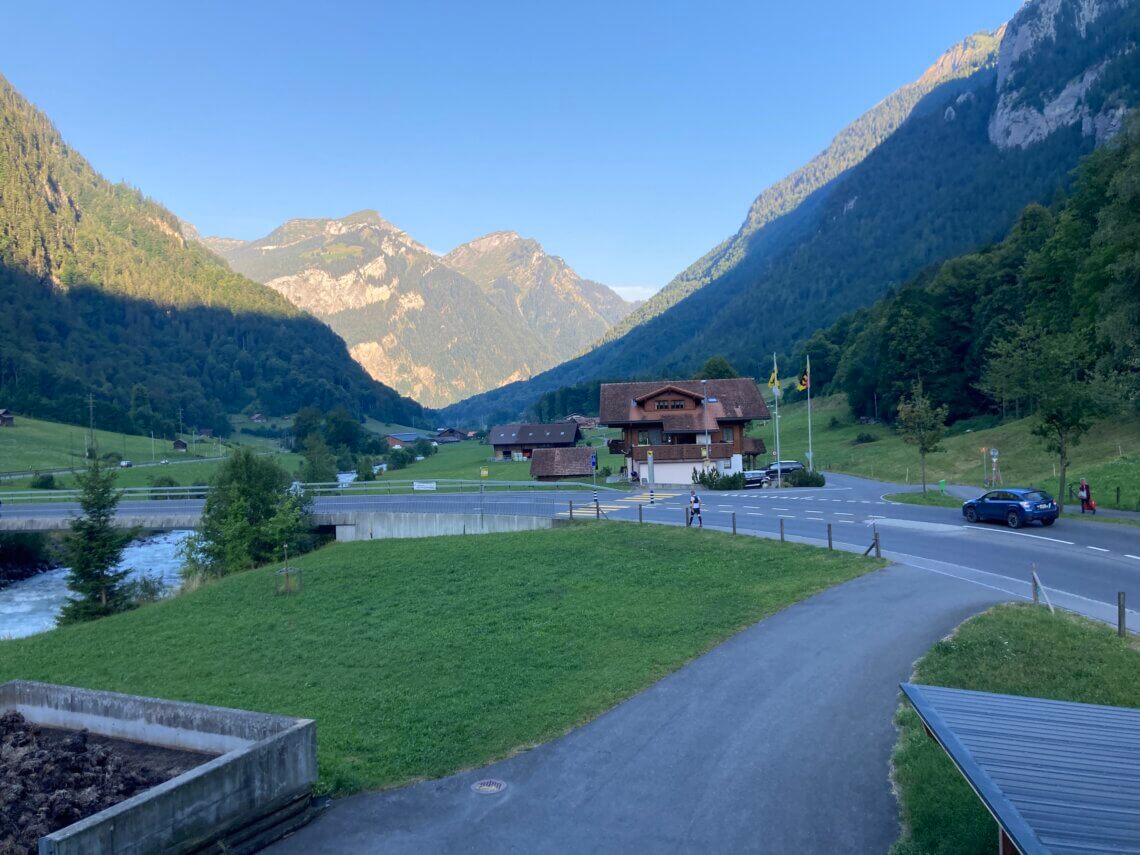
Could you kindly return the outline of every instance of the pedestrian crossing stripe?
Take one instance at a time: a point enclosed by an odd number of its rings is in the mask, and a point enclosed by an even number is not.
[[[616,501],[642,503],[650,503],[651,497],[649,493],[644,493],[636,496],[616,500]],[[677,497],[681,493],[674,493],[654,492],[653,497],[653,501],[662,501],[668,499]]]
[[[592,516],[595,512],[595,506],[592,502],[588,504],[576,505],[573,512],[573,516]],[[605,512],[617,512],[631,509],[627,506],[618,506],[601,504],[597,506],[600,511]],[[570,517],[571,513],[569,509],[558,512],[557,516]]]

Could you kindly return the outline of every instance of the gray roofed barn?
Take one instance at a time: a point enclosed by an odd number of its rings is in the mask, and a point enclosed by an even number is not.
[[[494,448],[495,457],[508,459],[516,452],[528,457],[534,449],[541,448],[574,447],[581,438],[580,426],[573,422],[560,422],[551,424],[510,424],[493,427],[489,434],[488,441]]]

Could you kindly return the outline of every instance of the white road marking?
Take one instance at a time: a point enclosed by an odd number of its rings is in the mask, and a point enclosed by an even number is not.
[[[747,510],[759,510],[759,506],[742,506]]]
[[[807,509],[804,513],[821,515],[825,512],[821,511],[812,509]]]
[[[790,509],[778,507],[773,507],[773,510],[780,511],[787,511]]]
[[[764,514],[763,513],[755,512],[750,512],[746,515],[757,516],[764,516]]]
[[[1126,556],[1125,557],[1136,560],[1140,560],[1140,556],[1131,554],[1126,554]]]
[[[856,523],[852,520],[840,520],[837,522],[843,523],[850,524],[854,524]]]
[[[1007,531],[1001,529],[963,526],[966,530],[976,532],[988,532],[1033,538],[1068,545],[1075,545],[1074,542],[1060,539],[1025,533],[1021,532]]]
[[[784,519],[795,519],[796,517],[788,515],[778,514],[777,516]]]
[[[1100,552],[1109,552],[1110,550],[1103,548],[1092,546],[1086,546],[1086,548],[1092,550]]]
[[[854,516],[854,514],[849,512],[836,512],[835,511],[836,515],[845,516]]]

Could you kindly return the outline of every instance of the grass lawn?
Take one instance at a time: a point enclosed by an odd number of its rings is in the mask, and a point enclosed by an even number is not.
[[[127,614],[18,640],[0,641],[0,681],[22,678],[310,717],[318,722],[320,789],[339,793],[390,786],[480,765],[553,738],[596,716],[766,615],[884,564],[848,554],[719,533],[648,525],[582,523],[541,532],[334,544],[301,558],[304,591],[291,597],[274,597],[272,567],[244,573]]]
[[[919,456],[914,448],[905,444],[888,425],[861,425],[851,417],[843,394],[812,400],[813,447],[818,468],[915,485],[919,483]],[[982,485],[983,448],[999,447],[1003,480],[1010,486],[1035,486],[1056,494],[1055,455],[1046,452],[1040,440],[1030,434],[1031,419],[1008,422],[998,427],[954,434],[944,440],[945,451],[927,455],[926,465],[928,486],[945,477],[950,483]],[[1140,510],[1140,415],[1129,414],[1099,422],[1072,451],[1068,479],[1074,486],[1082,476],[1090,479],[1096,500],[1103,507],[1115,507],[1115,487],[1121,486],[1121,509]],[[807,447],[807,415],[805,402],[780,407],[781,455],[786,459],[804,460]],[[752,435],[763,438],[770,451],[775,449],[772,421],[753,429]],[[876,438],[872,443],[856,443],[859,434],[868,434]]]
[[[903,492],[887,494],[883,497],[886,501],[915,505],[960,508],[963,503],[961,499],[946,495],[940,495],[936,489],[924,493],[920,492]]]
[[[1001,605],[961,625],[950,639],[937,643],[917,665],[913,682],[966,689],[1108,705],[1140,707],[1140,655],[1133,640],[1119,639],[1109,627],[1067,613],[1050,614],[1046,608],[1023,605]],[[918,715],[905,703],[895,717],[901,731],[892,759],[894,779],[900,799],[904,830],[891,855],[989,855],[995,851],[996,824],[942,749],[926,736]]]
[[[83,466],[86,429],[80,426],[28,418],[17,415],[14,427],[0,428],[0,472],[10,472],[59,469]],[[136,462],[149,462],[152,458],[152,438],[95,430],[95,437],[100,453],[115,452]],[[174,456],[170,439],[155,438],[153,449],[154,459],[170,458]],[[200,451],[191,450],[190,455],[205,457],[216,453],[213,444],[203,444]]]
[[[177,482],[178,486],[190,486],[198,484],[208,484],[224,461],[223,459],[195,460],[171,455],[171,464],[155,466],[149,465],[117,470],[115,486],[119,488],[152,486],[155,478],[168,477]],[[304,462],[301,455],[288,453],[274,455],[274,460],[290,472],[296,472]],[[57,489],[74,489],[78,487],[73,474],[58,474],[54,476]],[[29,479],[0,482],[0,491],[29,490]]]

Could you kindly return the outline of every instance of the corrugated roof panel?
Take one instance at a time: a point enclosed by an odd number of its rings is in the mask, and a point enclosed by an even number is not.
[[[1023,854],[1088,855],[1092,853],[1140,853],[1140,709],[1102,706],[903,683],[901,688],[933,734]]]

